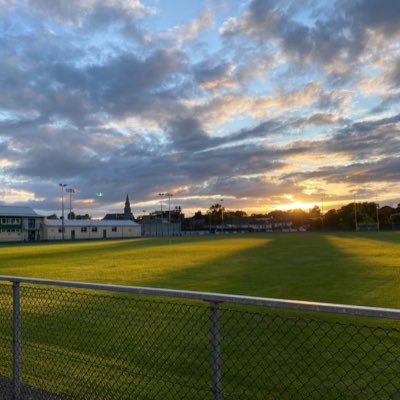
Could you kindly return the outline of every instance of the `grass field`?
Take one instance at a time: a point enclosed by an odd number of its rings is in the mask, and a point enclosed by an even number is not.
[[[308,300],[392,307],[399,307],[400,233],[368,233],[355,235],[350,234],[285,234],[174,238],[0,246],[0,274],[198,290]],[[111,296],[64,290],[48,290],[24,285],[21,290],[22,302],[22,382],[68,398],[81,399],[211,399],[211,358],[208,305],[200,302],[156,301],[136,296]],[[220,323],[224,399],[384,399],[400,397],[400,329],[396,322],[271,310],[247,310],[242,307],[222,306]],[[0,284],[0,375],[11,376],[11,292],[9,286]]]
[[[148,286],[207,291],[307,300],[392,307],[400,307],[400,233],[381,232],[358,234],[279,234],[148,239],[23,245],[0,245],[0,274],[69,280]]]

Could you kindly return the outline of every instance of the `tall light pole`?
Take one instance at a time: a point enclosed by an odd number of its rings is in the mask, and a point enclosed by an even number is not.
[[[71,221],[73,219],[72,216],[72,194],[76,192],[75,191],[73,188],[66,188],[65,190],[68,194],[69,192],[70,198],[70,217]]]
[[[321,203],[321,228],[323,231],[324,223],[324,199],[322,196]]]
[[[158,195],[160,196],[161,200],[161,236],[163,236],[163,224],[162,226],[163,220],[163,198],[165,195],[165,193],[159,193]]]
[[[376,207],[377,223],[377,231],[380,232],[380,227],[379,212],[379,204],[376,196]]]
[[[62,240],[66,239],[65,238],[65,228],[64,211],[64,188],[68,185],[66,184],[60,183],[59,186],[61,187],[62,201]]]
[[[355,225],[355,229],[357,233],[358,230],[357,214],[356,200],[355,198],[354,201],[354,209]]]
[[[165,193],[165,196],[168,197],[168,235],[170,235],[171,218],[170,203],[171,197],[174,195],[170,193]]]
[[[222,233],[224,233],[223,224],[223,216],[224,218],[223,209],[223,203],[224,199],[219,200],[221,201],[221,229]]]

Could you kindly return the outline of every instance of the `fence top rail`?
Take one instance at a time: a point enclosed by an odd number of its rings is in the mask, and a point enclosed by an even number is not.
[[[275,308],[281,308],[300,311],[304,311],[325,312],[350,315],[381,318],[400,319],[400,309],[361,306],[327,303],[292,300],[258,297],[193,291],[133,286],[91,283],[72,281],[54,280],[0,275],[0,282],[9,282],[17,284],[25,283],[26,284],[74,288],[135,294],[186,299],[199,300],[211,303],[228,303]]]

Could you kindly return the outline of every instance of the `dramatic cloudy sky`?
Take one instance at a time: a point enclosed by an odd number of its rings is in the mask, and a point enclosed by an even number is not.
[[[28,204],[38,210],[58,210],[60,198],[59,182],[76,188],[75,207],[99,216],[105,211],[119,210],[127,191],[132,199],[134,213],[159,207],[158,192],[173,192],[173,204],[179,204],[187,211],[206,207],[224,197],[226,208],[241,208],[251,212],[319,203],[322,196],[329,207],[357,200],[376,200],[393,206],[400,201],[400,0],[219,0],[0,0],[0,203]]]

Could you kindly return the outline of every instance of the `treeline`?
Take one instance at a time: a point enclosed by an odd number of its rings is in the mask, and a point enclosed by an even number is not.
[[[380,227],[385,228],[400,227],[400,202],[396,208],[388,206],[379,207],[375,202],[352,202],[338,209],[332,209],[323,214],[320,207],[316,206],[307,211],[300,209],[286,210],[288,211],[276,210],[266,213],[261,213],[248,215],[245,211],[239,210],[234,211],[225,209],[221,204],[214,204],[204,213],[197,211],[193,217],[185,219],[184,225],[202,227],[219,225],[223,222],[225,224],[236,223],[245,220],[249,221],[264,218],[270,218],[276,221],[291,221],[293,228],[305,227],[314,230],[328,229],[335,230],[344,229],[342,230],[355,229],[357,224],[358,229],[367,229],[377,225],[377,221],[379,220]]]
[[[341,228],[346,229],[356,229],[356,223],[359,228],[367,227],[373,225],[377,225],[378,221],[381,227],[390,227],[394,226],[398,227],[400,224],[400,202],[396,208],[388,206],[379,207],[375,202],[364,202],[362,203],[351,203],[337,210],[333,209],[328,211],[322,218],[323,226],[329,229]]]

